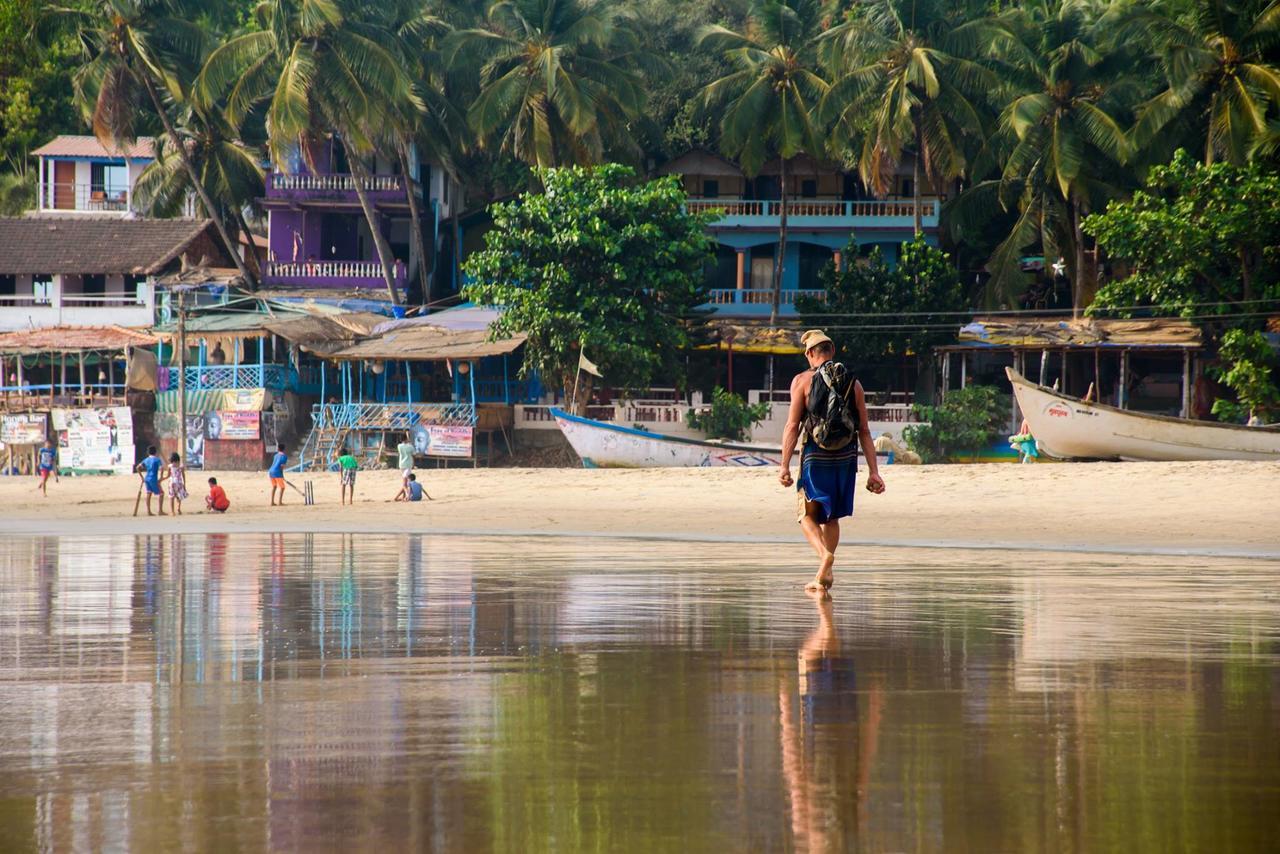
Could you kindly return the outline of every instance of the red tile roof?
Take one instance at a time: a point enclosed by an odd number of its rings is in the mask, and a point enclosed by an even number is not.
[[[37,156],[64,157],[79,157],[149,159],[154,159],[154,143],[151,137],[139,137],[131,144],[119,149],[109,150],[94,136],[61,135],[31,153]]]

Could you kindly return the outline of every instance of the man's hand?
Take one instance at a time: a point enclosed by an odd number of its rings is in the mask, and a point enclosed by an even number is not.
[[[788,487],[792,486],[794,482],[790,470],[789,466],[785,467],[782,467],[779,474],[779,482],[784,487]]]
[[[878,473],[871,473],[868,477],[866,486],[867,490],[875,494],[880,494],[884,493],[886,487],[884,481]]]

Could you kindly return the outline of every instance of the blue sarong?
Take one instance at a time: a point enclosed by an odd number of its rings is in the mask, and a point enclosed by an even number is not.
[[[816,503],[820,507],[814,515],[815,521],[821,524],[853,514],[854,495],[857,467],[857,440],[839,451],[825,451],[812,442],[807,442],[803,448],[800,467],[800,475],[797,485],[799,501],[798,516],[802,519],[806,512],[806,502]]]

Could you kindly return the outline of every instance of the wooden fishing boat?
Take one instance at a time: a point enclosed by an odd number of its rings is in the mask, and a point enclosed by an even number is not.
[[[563,434],[588,468],[701,467],[749,467],[780,466],[782,450],[776,446],[765,446],[675,437],[608,423],[573,415],[553,407],[551,412]]]
[[[1191,420],[1129,411],[1068,396],[1030,381],[1012,369],[1006,368],[1020,407],[1040,450],[1053,457],[1062,458],[1150,461],[1232,460],[1280,460],[1280,427],[1257,427]]]

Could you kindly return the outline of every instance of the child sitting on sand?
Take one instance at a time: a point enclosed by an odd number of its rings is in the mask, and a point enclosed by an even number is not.
[[[211,511],[221,513],[225,512],[229,507],[229,500],[223,488],[217,484],[216,477],[211,477],[207,480],[210,487],[210,492],[206,499],[206,508]]]

